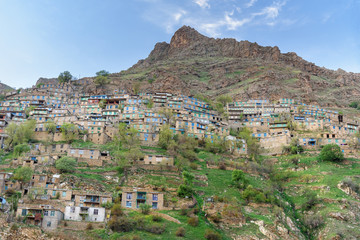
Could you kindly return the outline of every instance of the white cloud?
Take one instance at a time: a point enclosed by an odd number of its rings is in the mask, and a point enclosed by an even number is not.
[[[248,8],[252,7],[257,1],[258,0],[249,0],[251,1],[247,3],[246,6]]]
[[[181,9],[180,9],[175,12],[171,14],[170,15],[167,21],[164,22],[166,29],[166,30],[168,33],[172,33],[174,31],[174,27],[178,24],[179,24],[181,20],[187,13],[185,10]]]
[[[269,19],[273,19],[277,18],[281,9],[286,3],[286,1],[282,1],[284,2],[274,2],[273,5],[263,8],[260,12],[256,13],[255,13],[252,15],[259,16],[264,16]]]
[[[206,8],[210,8],[209,0],[194,0],[194,4],[195,3],[200,6],[200,7],[204,9]]]

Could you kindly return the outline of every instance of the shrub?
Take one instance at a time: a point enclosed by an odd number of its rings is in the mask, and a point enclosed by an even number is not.
[[[220,234],[210,229],[207,229],[205,232],[205,236],[204,234],[205,239],[210,240],[221,240],[221,238]]]
[[[306,202],[302,204],[302,208],[305,210],[309,210],[319,202],[319,198],[318,200],[317,195],[315,192],[309,190],[305,190],[305,193],[301,196],[304,197],[306,200]]]
[[[60,172],[64,173],[67,172],[71,172],[75,171],[75,166],[76,168],[77,163],[75,159],[71,157],[64,156],[57,160],[55,164],[57,169],[61,171]]]
[[[350,179],[346,179],[342,182],[355,192],[359,194],[360,192],[360,186]]]
[[[314,230],[322,226],[324,223],[323,217],[320,215],[306,215],[308,216],[304,216],[303,222],[309,229]]]
[[[250,185],[242,192],[242,197],[248,202],[252,200],[257,201],[255,202],[261,203],[266,201],[266,198],[264,194],[260,191],[254,188]]]
[[[12,231],[16,231],[20,228],[19,227],[17,224],[13,223],[10,229]]]
[[[193,162],[197,160],[197,156],[195,152],[191,150],[187,150],[182,153],[183,157],[187,159],[191,162]]]
[[[179,227],[176,232],[175,235],[179,237],[184,237],[185,235],[185,231],[186,233],[185,228],[181,227]]]
[[[192,196],[193,192],[193,189],[191,187],[184,184],[181,184],[178,189],[177,194],[180,197],[186,198],[184,197],[188,196],[188,197]]]
[[[225,170],[226,170],[226,166],[224,162],[220,162],[218,166],[220,168],[218,169]]]
[[[198,165],[195,163],[190,163],[190,168],[194,170],[197,170],[198,169]]]
[[[217,214],[211,215],[210,219],[215,223],[219,223],[221,221],[221,217],[222,218],[220,213],[218,212]]]
[[[136,235],[135,234],[132,238],[132,240],[141,240],[140,236]]]
[[[320,153],[319,158],[322,162],[323,161],[340,162],[344,160],[344,156],[339,146],[335,144],[328,144],[323,147]]]
[[[93,227],[92,223],[88,223],[86,227],[86,230],[93,230],[94,227]]]
[[[121,216],[122,217],[112,217],[109,222],[109,226],[111,230],[118,232],[129,232],[133,230],[135,226],[134,221],[131,220],[125,217]]]
[[[153,224],[152,224],[148,226],[146,226],[145,231],[156,234],[162,234],[165,230],[165,225],[160,224],[156,223],[155,223]]]
[[[188,223],[189,225],[194,227],[198,226],[199,222],[199,220],[197,216],[192,216],[194,217],[190,217],[188,220]]]
[[[358,108],[360,106],[359,102],[353,101],[355,102],[351,102],[349,106],[349,107],[354,108]]]
[[[114,204],[111,209],[111,215],[114,216],[121,216],[123,215],[123,211],[120,203],[116,204]]]
[[[163,218],[157,215],[153,215],[152,217],[152,221],[156,222],[160,222],[164,219]]]
[[[146,204],[140,204],[139,207],[143,215],[144,214],[146,215],[150,213],[151,206]]]
[[[187,215],[188,209],[186,207],[182,207],[180,210],[180,213],[179,214],[183,216]]]

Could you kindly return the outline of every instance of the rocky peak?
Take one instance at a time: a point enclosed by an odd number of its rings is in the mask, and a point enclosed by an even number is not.
[[[170,48],[173,49],[187,47],[194,43],[200,42],[208,38],[202,35],[194,29],[188,26],[183,26],[175,32],[171,40],[170,44]]]

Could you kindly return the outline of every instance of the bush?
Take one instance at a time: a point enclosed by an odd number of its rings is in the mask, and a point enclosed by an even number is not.
[[[116,204],[114,204],[111,209],[111,215],[114,216],[121,216],[123,215],[123,211],[120,203]]]
[[[220,162],[218,166],[220,168],[218,169],[225,170],[226,170],[226,166],[224,162]]]
[[[323,161],[340,162],[344,160],[344,156],[339,146],[335,144],[328,144],[323,147],[320,153],[319,158],[322,162]]]
[[[148,226],[146,226],[145,231],[156,234],[162,234],[165,230],[165,225],[160,224],[156,223],[155,223],[153,224],[152,224]]]
[[[194,170],[197,170],[198,169],[198,165],[195,163],[190,163],[190,168]]]
[[[109,225],[110,229],[117,232],[129,232],[133,230],[135,226],[134,221],[131,220],[123,216],[119,217],[115,217],[117,216],[110,218]]]
[[[220,223],[220,222],[222,218],[220,213],[218,212],[219,213],[210,216],[210,219],[215,223]]]
[[[346,179],[342,182],[355,192],[359,194],[360,192],[360,186],[356,183],[350,179]]]
[[[237,185],[238,188],[243,189],[247,186],[248,182],[248,180],[247,180],[244,172],[240,170],[234,170],[232,173],[232,183],[236,185]]]
[[[351,102],[349,106],[349,107],[354,108],[358,108],[360,106],[359,102],[353,101],[355,102]]]
[[[185,235],[185,231],[186,233],[185,228],[181,227],[179,227],[176,232],[175,235],[179,237],[184,237]]]
[[[93,223],[88,223],[86,227],[86,230],[93,230],[94,228],[92,224]]]
[[[304,197],[306,200],[306,202],[302,204],[302,209],[307,210],[309,210],[319,202],[319,198],[318,200],[317,195],[315,192],[309,190],[305,190],[305,193],[301,196]]]
[[[199,220],[197,216],[193,216],[195,217],[190,217],[188,220],[188,224],[191,226],[195,227],[198,226],[199,222]]]
[[[140,236],[136,235],[135,234],[132,238],[132,240],[141,240]]]
[[[186,196],[191,197],[193,193],[193,189],[191,187],[184,184],[181,184],[178,189],[177,194],[180,197],[185,198]]]
[[[187,215],[188,209],[186,207],[182,207],[180,210],[180,213],[179,214],[183,216]]]
[[[322,226],[324,223],[323,217],[319,215],[306,215],[308,216],[304,216],[303,222],[309,229],[314,230]]]
[[[266,202],[266,198],[264,194],[260,191],[254,188],[250,185],[249,185],[241,194],[244,199],[248,202],[252,200],[257,201],[255,202],[261,203]]]
[[[77,164],[76,159],[75,159],[71,157],[64,156],[57,160],[56,161],[55,166],[56,164],[56,169],[61,170],[59,171],[63,173],[70,172],[74,172]]]
[[[164,219],[163,218],[157,215],[153,215],[152,217],[152,221],[156,222],[160,222]]]
[[[146,204],[140,204],[139,207],[143,215],[144,214],[146,215],[150,213],[151,206]]]
[[[205,236],[204,234],[205,239],[210,240],[220,240],[222,239],[220,234],[210,229],[207,229],[205,232]]]

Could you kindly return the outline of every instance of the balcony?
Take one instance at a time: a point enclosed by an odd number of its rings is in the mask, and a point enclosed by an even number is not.
[[[100,203],[100,198],[98,197],[88,197],[83,201],[86,203]]]
[[[140,191],[137,195],[137,200],[146,200],[146,193],[140,193]]]

